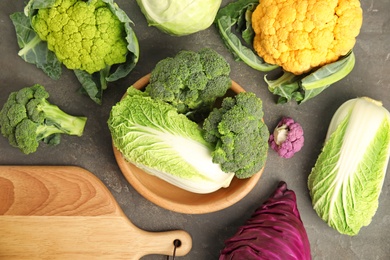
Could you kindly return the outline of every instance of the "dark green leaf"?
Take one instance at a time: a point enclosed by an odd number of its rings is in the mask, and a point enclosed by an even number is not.
[[[21,12],[16,12],[16,13],[9,15],[14,25],[16,33],[17,39],[18,44],[20,48],[19,55],[22,59],[29,63],[34,64],[39,68],[43,70],[50,78],[57,80],[61,76],[62,72],[61,64],[56,57],[54,53],[49,50],[46,43],[41,40],[32,28],[30,24],[30,18],[26,16]]]
[[[232,31],[236,25],[240,35],[247,44],[252,45],[253,33],[251,26],[251,11],[260,3],[256,0],[238,0],[227,5],[219,10],[217,14],[214,22],[225,44],[236,60],[242,61],[246,64],[254,69],[261,71],[271,71],[279,66],[268,64],[250,48],[244,46],[240,38]]]
[[[119,20],[123,23],[132,23],[131,19],[130,19],[126,13],[126,12],[119,8],[119,6],[112,0],[101,0],[106,3],[113,14],[115,14]]]
[[[81,84],[82,86],[82,93],[84,93],[88,95],[94,102],[100,105],[102,104],[103,89],[105,88],[100,80],[100,74],[99,72],[92,74],[92,75],[84,71],[80,70],[74,70],[74,72],[77,78]]]
[[[109,74],[107,78],[106,77],[107,82],[112,82],[117,80],[126,76],[133,70],[137,63],[139,58],[139,49],[138,40],[136,36],[129,23],[126,23],[125,25],[126,35],[127,33],[126,39],[128,43],[127,48],[129,51],[126,58],[126,62],[122,64],[121,64],[115,69],[113,73]]]
[[[252,27],[252,14],[258,4],[258,2],[254,3],[250,3],[244,7],[246,8],[242,9],[240,13],[239,11],[239,16],[237,22],[237,29],[236,29],[241,36],[245,43],[249,45],[250,46],[252,46],[253,42],[254,35],[255,35],[254,31]]]
[[[246,26],[244,30],[242,30],[241,34],[243,39],[248,45],[252,45],[253,43],[254,35],[255,35],[254,31],[252,27],[251,17],[253,12],[252,10],[248,9],[245,13]]]
[[[324,90],[330,86],[331,85],[326,85],[318,88],[307,90],[302,91],[304,92],[303,99],[299,102],[302,103],[316,96],[322,92]]]
[[[254,69],[261,71],[269,71],[274,69],[279,66],[267,64],[261,57],[256,54],[250,49],[246,47],[242,44],[240,39],[232,32],[232,26],[237,22],[228,16],[221,16],[217,21],[217,26],[226,46],[227,46],[237,60],[241,60],[246,64]]]
[[[299,76],[297,76],[292,73],[284,71],[282,75],[278,78],[274,80],[268,80],[265,75],[264,79],[267,84],[268,84],[268,88],[270,92],[279,97],[278,103],[285,103],[293,99],[294,100],[299,101],[302,99],[302,95],[300,93]]]
[[[240,0],[230,3],[219,10],[216,16],[215,21],[219,20],[221,17],[226,16],[236,19],[240,16],[242,12],[246,12],[245,11],[248,7],[249,6],[256,5],[260,4],[258,0]]]
[[[136,65],[136,64],[133,59],[129,58],[128,57],[125,63],[120,65],[115,69],[113,73],[109,74],[106,78],[106,81],[109,82],[113,82],[128,75],[134,68]],[[126,56],[131,56],[134,55],[130,53]]]

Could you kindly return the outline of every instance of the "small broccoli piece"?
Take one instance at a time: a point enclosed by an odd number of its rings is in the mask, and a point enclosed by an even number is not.
[[[20,123],[26,116],[26,109],[24,105],[23,104],[15,103],[11,106],[10,106],[7,112],[7,116],[9,120],[9,123],[11,127],[14,127]]]
[[[15,128],[13,133],[15,137],[16,145],[14,145],[14,146],[19,148],[23,153],[27,154],[32,153],[36,151],[39,145],[39,141],[37,139],[37,135],[35,134],[37,130],[37,124],[27,118],[24,118]],[[26,134],[26,133],[30,133],[31,134]]]
[[[223,171],[228,172],[234,172],[237,178],[243,179],[250,177],[259,171],[264,167],[267,156],[269,132],[267,127],[262,120],[263,116],[262,101],[254,93],[246,92],[242,92],[233,97],[225,97],[222,101],[221,107],[213,110],[205,120],[203,124],[204,136],[205,140],[215,144],[215,149],[212,154],[213,162],[220,164]]]
[[[304,134],[303,129],[300,124],[289,117],[283,117],[278,124],[274,130],[274,132],[270,135],[269,142],[271,148],[277,152],[280,157],[287,158],[291,158],[296,152],[300,151],[304,144]]]
[[[231,86],[231,79],[225,76],[218,76],[209,80],[208,80],[207,84],[205,88],[199,91],[199,99],[203,101],[202,102],[208,106],[212,105],[215,101],[217,96],[218,97],[222,97],[226,94],[227,88],[226,90],[226,86]]]
[[[200,58],[203,69],[209,79],[211,79],[219,76],[228,75],[230,74],[230,66],[223,57],[212,49],[208,48],[203,48],[203,49],[199,51]]]
[[[83,133],[87,118],[85,117],[78,117],[70,115],[61,110],[58,106],[50,103],[47,99],[50,96],[43,86],[36,84],[30,87],[23,88],[16,92],[11,93],[0,111],[0,126],[1,134],[8,139],[11,145],[20,149],[23,153],[28,154],[36,151],[41,141],[48,144],[55,145],[59,143],[61,134],[81,136]]]
[[[158,62],[152,71],[150,81],[145,91],[153,98],[162,100],[172,105],[177,108],[178,112],[189,115],[198,113],[207,114],[211,111],[213,105],[216,99],[225,95],[227,91],[231,86],[230,71],[230,65],[219,53],[209,48],[205,48],[197,52],[185,50],[181,51],[173,57],[166,58]]]

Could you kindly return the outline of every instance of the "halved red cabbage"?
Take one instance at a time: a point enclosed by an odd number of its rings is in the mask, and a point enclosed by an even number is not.
[[[225,241],[225,247],[220,253],[219,260],[236,259],[236,260],[243,259],[249,260],[254,259],[259,259],[286,260],[291,259],[302,260],[311,259],[310,245],[306,231],[300,217],[296,201],[296,196],[293,190],[287,190],[287,184],[282,180],[272,195],[259,207],[245,224],[239,228],[238,232],[232,237]]]

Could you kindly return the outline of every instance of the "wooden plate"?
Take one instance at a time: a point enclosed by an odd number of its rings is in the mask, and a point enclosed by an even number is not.
[[[180,213],[193,214],[203,214],[218,211],[228,207],[239,201],[249,193],[257,183],[262,173],[264,168],[250,178],[246,179],[239,179],[234,177],[229,187],[221,189],[212,193],[206,194],[198,194],[187,191],[170,184],[167,182],[145,172],[126,160],[122,155],[120,151],[113,145],[113,149],[116,160],[123,174],[130,184],[144,197],[155,204],[163,208]],[[150,77],[150,73],[133,84],[135,88],[140,89],[144,88],[148,84]],[[235,93],[246,91],[233,80],[231,90]]]

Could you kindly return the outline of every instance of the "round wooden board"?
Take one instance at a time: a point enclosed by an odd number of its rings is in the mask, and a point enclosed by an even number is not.
[[[176,212],[188,214],[203,214],[218,211],[228,207],[239,201],[249,193],[257,183],[262,173],[264,168],[250,178],[246,179],[239,179],[234,177],[229,187],[220,189],[212,193],[206,194],[199,194],[186,191],[167,182],[145,172],[126,160],[118,149],[113,144],[113,149],[116,160],[123,174],[130,184],[144,197],[155,204],[163,208]],[[140,89],[144,88],[148,83],[150,78],[150,73],[133,84],[135,88]],[[246,91],[233,80],[231,90],[236,93]]]

